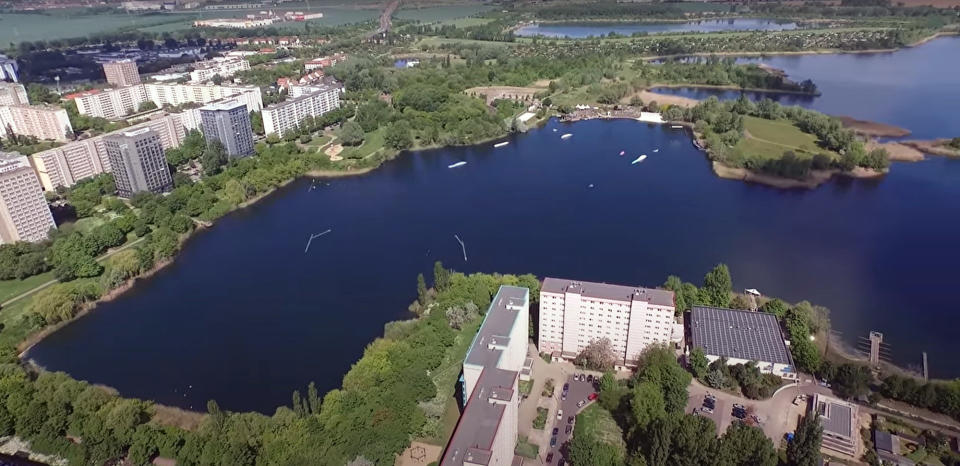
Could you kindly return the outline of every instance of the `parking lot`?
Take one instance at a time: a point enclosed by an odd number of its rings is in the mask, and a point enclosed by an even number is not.
[[[599,377],[599,374],[592,374],[578,371],[566,379],[564,383],[569,385],[565,398],[563,394],[563,386],[558,387],[556,394],[559,402],[559,411],[547,424],[550,441],[545,451],[541,449],[541,455],[548,464],[559,464],[564,452],[566,452],[566,445],[572,437],[575,426],[572,418],[594,400],[589,399],[592,394],[596,392],[597,380],[589,381],[587,376]],[[583,375],[584,381],[579,380],[578,375]],[[546,461],[547,457],[551,461]]]

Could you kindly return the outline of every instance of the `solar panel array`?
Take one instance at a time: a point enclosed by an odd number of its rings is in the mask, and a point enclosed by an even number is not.
[[[692,308],[690,325],[693,347],[703,347],[706,354],[767,363],[792,364],[780,330],[779,323],[774,315],[765,313],[696,306]]]

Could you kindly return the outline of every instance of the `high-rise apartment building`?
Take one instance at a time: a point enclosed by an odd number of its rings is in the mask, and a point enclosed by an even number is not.
[[[202,131],[208,143],[215,140],[223,144],[228,154],[231,158],[248,156],[254,153],[253,134],[249,113],[245,104],[238,100],[228,100],[210,104],[199,109],[202,125]]]
[[[179,147],[185,137],[187,129],[184,124],[184,116],[191,112],[185,112],[181,114],[162,115],[140,124],[103,135],[68,143],[62,146],[33,154],[31,160],[36,169],[44,190],[53,191],[58,187],[71,187],[79,180],[107,172],[112,172],[111,162],[108,155],[104,138],[144,128],[148,128],[157,134],[164,149]]]
[[[56,140],[60,141],[72,139],[73,129],[65,109],[46,105],[9,105],[0,107],[0,136],[8,138],[14,135],[35,137],[42,140]]]
[[[227,78],[232,76],[237,72],[250,69],[249,62],[245,59],[233,57],[223,57],[205,61],[193,63],[194,69],[190,74],[191,82],[196,83],[203,83],[212,80],[214,76],[218,75],[222,78]]]
[[[512,465],[518,437],[519,411],[520,398],[519,385],[528,350],[529,289],[502,285],[491,303],[480,329],[475,337],[463,363],[462,387],[465,405],[457,426],[444,451],[441,466]]]
[[[288,131],[297,129],[301,121],[308,116],[317,117],[340,107],[340,95],[339,88],[328,85],[316,86],[314,92],[305,94],[265,107],[262,113],[264,126],[265,134],[273,133],[281,136]]]
[[[40,241],[48,238],[49,229],[57,227],[43,194],[40,184],[34,171],[26,157],[16,153],[0,153],[0,243],[11,243],[19,241]]]
[[[173,186],[173,180],[167,165],[163,148],[158,133],[148,128],[142,128],[135,130],[114,134],[104,137],[104,141],[113,172],[119,196],[128,198],[139,192],[147,191],[155,193],[161,193],[171,190]]]
[[[12,59],[3,54],[0,54],[0,81],[9,80],[17,83],[19,80],[18,71],[19,73],[19,67],[16,59]]]
[[[175,106],[191,103],[203,104],[231,97],[239,99],[247,105],[248,111],[260,111],[262,107],[262,98],[259,88],[255,86],[227,86],[149,83],[113,89],[87,91],[66,96],[65,99],[75,99],[79,114],[110,119],[122,118],[138,108],[142,102],[151,101],[159,107],[168,105]]]
[[[103,68],[106,80],[110,84],[119,87],[131,86],[140,83],[141,81],[136,61],[128,59],[104,63]]]
[[[674,293],[667,290],[654,289],[550,278],[546,278],[542,285],[540,295],[539,351],[552,354],[555,358],[574,359],[593,341],[605,338],[609,339],[619,366],[635,366],[638,356],[649,344],[678,342],[683,336],[683,326],[676,323],[675,314]]]
[[[0,81],[0,106],[19,105],[28,105],[29,103],[28,95],[25,88],[22,84]]]

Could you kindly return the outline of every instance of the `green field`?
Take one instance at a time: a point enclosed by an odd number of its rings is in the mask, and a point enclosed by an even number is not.
[[[417,8],[411,7],[402,7],[395,13],[394,17],[398,19],[419,21],[426,22],[443,22],[446,24],[450,21],[475,15],[493,9],[491,6],[475,4],[464,4],[460,5],[438,6]]]
[[[623,437],[622,431],[619,426],[613,418],[610,412],[593,403],[577,415],[576,419],[574,435],[587,435],[601,442],[616,446],[623,453],[627,450]]]
[[[811,157],[815,154],[822,153],[835,157],[836,155],[818,147],[816,136],[801,131],[789,121],[781,120],[775,121],[752,117],[745,117],[744,123],[745,129],[745,135],[735,147],[741,151],[749,158],[780,158],[785,151],[792,151],[800,157]]]
[[[125,28],[140,29],[145,29],[149,26],[175,22],[179,18],[165,15],[131,15],[114,13],[93,15],[68,15],[60,13],[52,14],[33,14],[5,13],[0,15],[0,47],[6,48],[10,44],[25,41],[51,40],[86,36],[97,33],[111,32]]]
[[[40,285],[54,279],[52,272],[48,272],[30,277],[23,280],[8,280],[0,281],[0,302],[3,302],[14,297],[19,295]],[[0,309],[0,313],[4,312]]]

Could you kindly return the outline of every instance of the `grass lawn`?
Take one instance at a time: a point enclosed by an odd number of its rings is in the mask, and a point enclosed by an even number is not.
[[[531,393],[534,382],[534,380],[532,379],[527,381],[519,381],[518,385],[519,391],[522,395],[528,395]]]
[[[549,412],[547,408],[539,407],[537,409],[537,417],[533,420],[532,425],[533,429],[543,430],[545,426],[548,413]]]
[[[539,452],[539,447],[535,444],[529,442],[528,438],[524,436],[519,436],[515,450],[515,454],[528,458],[533,459],[537,459]]]
[[[599,441],[616,446],[623,453],[625,453],[626,447],[623,437],[622,431],[610,413],[595,403],[593,403],[576,416],[575,435],[586,435],[591,436]]]
[[[420,50],[422,46],[427,46],[428,48],[435,47],[445,44],[471,45],[489,47],[513,47],[520,44],[513,42],[489,41],[467,39],[458,39],[435,37],[424,37],[413,47]]]
[[[818,147],[816,136],[801,131],[789,121],[781,120],[775,121],[752,117],[745,117],[744,121],[745,131],[750,135],[741,139],[735,147],[740,150],[749,158],[767,159],[780,158],[784,152],[790,150],[800,157],[810,157],[818,153],[824,153],[835,159],[836,154]]]
[[[374,131],[365,134],[365,138],[362,144],[359,147],[348,149],[352,152],[357,152],[364,158],[369,157],[378,151],[384,148],[385,140],[384,141],[385,127],[381,127]]]
[[[422,7],[410,7],[402,6],[395,14],[396,18],[404,20],[410,20],[426,22],[442,22],[442,24],[456,24],[458,28],[465,26],[455,22],[460,19],[468,19],[466,17],[491,10],[492,6],[477,4],[461,4],[459,5],[450,5]],[[485,22],[477,23],[468,23],[464,25],[486,24]]]
[[[106,220],[98,216],[92,216],[79,219],[72,223],[73,227],[78,231],[84,234],[89,234],[92,230],[98,226],[102,225]]]
[[[53,272],[50,271],[27,278],[23,280],[10,280],[0,281],[0,302],[3,302],[40,285],[54,279]]]
[[[23,316],[25,316],[30,299],[22,299],[0,309],[0,323],[3,327],[0,331],[0,345],[10,344],[15,345],[24,340],[29,334],[35,330],[33,326],[23,320]]]
[[[460,18],[454,19],[444,20],[439,23],[441,25],[452,25],[458,28],[463,28],[467,27],[485,25],[495,20],[491,18],[487,18],[468,17],[464,18]]]

